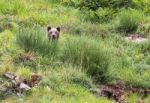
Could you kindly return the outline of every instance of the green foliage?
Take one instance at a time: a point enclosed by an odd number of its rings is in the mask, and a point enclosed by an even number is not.
[[[129,7],[132,5],[132,0],[62,0],[61,2],[66,5],[72,6],[78,8],[82,10],[82,9],[86,9],[94,11],[98,10],[100,8],[112,8],[116,9],[120,8]]]
[[[127,7],[131,5],[132,1],[133,0],[81,0],[80,4],[79,5],[80,8],[86,8],[90,10],[94,10],[93,11],[97,10],[101,7],[102,8],[116,8]]]
[[[28,51],[26,52],[32,51],[40,53],[44,55],[49,55],[51,56],[56,54],[57,52],[57,42],[49,40],[46,37],[46,33],[43,32],[45,31],[42,31],[40,27],[34,27],[30,28],[22,28],[18,29],[18,30],[16,38],[17,44],[26,51]]]
[[[64,0],[65,4],[73,6],[80,9],[82,16],[81,15],[82,21],[84,18],[84,21],[89,21],[93,23],[102,23],[110,21],[116,14],[120,8],[128,7],[132,4],[132,0],[78,0],[80,1],[74,0]]]
[[[105,38],[109,37],[111,34],[110,30],[108,29],[112,26],[108,25],[100,24],[102,25],[98,24],[92,24],[88,22],[89,23],[77,23],[75,24],[70,28],[68,30],[69,33],[77,35],[81,35],[86,34],[88,36],[93,36]]]
[[[88,21],[94,23],[99,23],[110,22],[108,21],[112,20],[113,16],[114,18],[115,12],[114,10],[113,12],[113,10],[109,8],[106,8],[102,9],[104,8],[99,8],[99,9],[95,11],[89,10],[81,11],[82,15],[81,16],[82,21]]]
[[[132,10],[131,9],[123,11],[122,11],[119,17],[119,26],[118,27],[119,31],[122,31],[126,33],[130,33],[137,30],[137,29],[143,18],[143,17],[142,13],[136,10]]]
[[[132,94],[128,97],[127,102],[128,103],[137,103],[141,100],[140,99],[139,95],[135,94]]]
[[[89,88],[88,89],[93,87],[95,85],[93,85],[91,80],[80,68],[76,68],[71,66],[65,67],[62,66],[52,70],[49,70],[48,74],[47,75],[42,81],[42,86],[46,86],[47,84],[51,86],[51,88],[52,88],[57,91],[62,88],[61,83],[64,82],[68,84],[69,83],[76,85],[81,86],[85,88]]]
[[[1,32],[7,29],[11,29],[15,26],[14,25],[12,22],[9,18],[0,18],[0,32]]]
[[[9,14],[13,15],[20,14],[26,11],[27,9],[24,4],[24,3],[19,0],[12,0],[14,1],[6,0],[1,0],[0,7],[0,13],[5,14]]]
[[[79,4],[81,0],[63,0],[63,4],[69,6],[78,7]]]
[[[144,21],[138,26],[137,33],[145,37],[148,37],[150,33],[150,20],[148,19],[144,19]]]
[[[141,10],[146,13],[149,13],[150,9],[150,1],[148,0],[131,0],[133,1],[132,6],[134,8]]]
[[[67,41],[65,44],[63,54],[63,60],[66,60],[72,63],[72,64],[76,64],[79,65],[84,68],[87,72],[89,74],[93,77],[94,77],[95,81],[101,82],[105,82],[109,79],[108,78],[107,74],[109,66],[110,58],[108,51],[109,50],[106,50],[104,46],[100,45],[99,42],[96,41],[83,36],[79,37],[74,37],[68,40]]]

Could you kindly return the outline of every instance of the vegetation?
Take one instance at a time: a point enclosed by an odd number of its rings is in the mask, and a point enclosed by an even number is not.
[[[32,51],[38,52],[44,55],[48,55],[51,56],[57,53],[57,42],[55,42],[46,38],[46,34],[43,33],[45,32],[40,29],[42,28],[36,27],[32,27],[34,28],[29,27],[31,28],[19,28],[19,29],[16,35],[17,35],[16,38],[17,44],[21,47],[27,52]]]
[[[108,71],[110,60],[110,58],[109,53],[104,46],[99,44],[98,41],[87,38],[87,37],[82,36],[80,37],[76,37],[70,38],[70,39],[66,41],[64,48],[63,55],[63,60],[66,60],[73,63],[74,64],[80,65],[81,67],[86,69],[87,73],[94,77],[94,80],[98,82],[103,82],[103,83],[107,81],[108,79],[107,73]]]
[[[120,14],[119,21],[120,22],[118,30],[119,29],[123,31],[123,32],[128,33],[135,32],[137,29],[139,25],[142,21],[142,18],[143,16],[141,12],[134,10],[126,10],[128,11],[124,11]]]
[[[3,74],[8,71],[10,72],[14,72],[24,78],[29,78],[29,75],[33,73],[42,74],[42,79],[37,87],[33,88],[22,97],[19,97],[15,94],[3,94],[0,89],[0,103],[16,103],[20,102],[27,103],[46,103],[53,102],[72,103],[73,100],[76,103],[114,103],[116,102],[112,99],[91,93],[91,89],[110,84],[117,85],[117,82],[129,87],[134,87],[146,89],[150,89],[150,39],[149,41],[150,33],[149,29],[150,27],[150,15],[149,17],[150,3],[148,0],[54,0],[0,0],[0,88],[4,82]],[[150,103],[150,94],[143,96],[139,93],[132,93],[123,98],[125,103],[134,103],[141,102]],[[60,37],[58,41],[49,40],[47,37],[47,27],[49,24],[53,27],[61,26]],[[148,41],[143,43],[129,42],[124,41],[126,35],[133,35],[137,34],[148,39]]]

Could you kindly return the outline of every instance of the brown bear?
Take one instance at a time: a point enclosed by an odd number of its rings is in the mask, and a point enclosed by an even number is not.
[[[53,28],[49,26],[47,28],[48,36],[49,40],[58,40],[59,39],[60,31],[60,27],[54,28]]]

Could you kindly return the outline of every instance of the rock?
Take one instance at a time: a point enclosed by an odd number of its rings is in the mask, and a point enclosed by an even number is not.
[[[25,90],[26,90],[26,91],[31,89],[27,84],[21,83],[20,84],[19,88]]]
[[[16,77],[16,75],[12,73],[8,72],[4,74],[5,77],[12,80]]]
[[[43,77],[37,74],[33,74],[31,75],[31,79],[28,80],[24,79],[20,78],[22,77],[15,75],[14,73],[6,72],[8,73],[4,73],[4,77],[5,77],[10,80],[7,81],[6,79],[7,83],[8,81],[8,86],[3,87],[5,88],[1,87],[0,86],[0,91],[8,92],[8,94],[10,93],[14,93],[19,96],[19,97],[23,95],[24,92],[25,94],[25,91],[31,90],[31,88],[35,86],[35,85],[39,83],[42,78]]]
[[[137,35],[131,35],[127,37],[125,37],[125,41],[128,42],[143,43],[148,41],[148,39],[140,36],[136,34]]]
[[[4,87],[0,87],[0,91],[2,92],[6,92],[7,90],[8,89]]]
[[[15,85],[19,85],[23,80],[22,81],[21,77],[17,76],[12,80],[12,83]]]

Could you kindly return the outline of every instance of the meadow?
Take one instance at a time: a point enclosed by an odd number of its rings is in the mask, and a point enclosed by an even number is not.
[[[117,103],[114,99],[92,93],[90,90],[94,88],[111,84],[116,85],[120,83],[128,87],[136,87],[142,89],[150,89],[150,14],[150,1],[146,0],[140,1],[142,0],[0,0],[0,87],[5,84],[3,76],[4,72],[12,72],[24,78],[28,78],[32,73],[36,73],[42,75],[42,79],[39,84],[26,93],[23,97],[19,97],[14,93],[9,94],[0,92],[0,103],[78,103]],[[145,96],[137,92],[126,95],[121,103],[150,103],[150,93]],[[60,37],[58,41],[49,41],[46,36],[47,34],[47,25],[54,27],[60,26],[61,28]],[[143,43],[129,42],[125,42],[125,37],[131,35],[138,34],[143,37],[148,39],[148,41]]]

